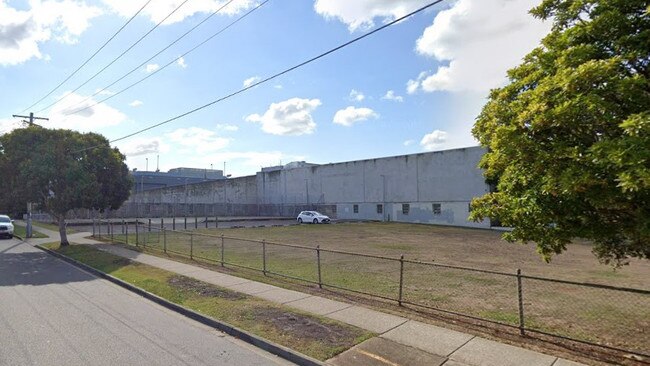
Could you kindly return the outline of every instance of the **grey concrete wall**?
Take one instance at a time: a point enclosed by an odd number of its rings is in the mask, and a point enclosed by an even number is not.
[[[255,176],[251,176],[158,189],[134,194],[125,205],[131,212],[136,205],[158,205],[163,212],[182,212],[223,213],[253,215],[293,215],[301,210],[319,207],[338,219],[381,220],[481,227],[488,227],[490,222],[476,223],[467,221],[468,205],[472,198],[485,194],[489,188],[477,166],[485,150],[479,147],[468,148],[305,167],[259,172]],[[433,214],[432,203],[440,203],[443,211],[439,214]],[[410,205],[409,215],[402,214],[402,206],[405,202]],[[359,213],[353,213],[353,204],[359,205]],[[377,204],[383,205],[383,213],[377,213]]]

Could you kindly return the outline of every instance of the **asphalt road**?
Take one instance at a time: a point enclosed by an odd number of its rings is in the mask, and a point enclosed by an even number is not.
[[[159,306],[106,281],[95,277],[22,242],[14,240],[0,240],[0,365],[288,365],[289,363],[250,345]]]

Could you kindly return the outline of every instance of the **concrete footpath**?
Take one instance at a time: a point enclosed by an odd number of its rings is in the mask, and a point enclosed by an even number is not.
[[[460,366],[577,366],[582,364],[518,347],[505,344],[468,334],[377,311],[360,306],[282,288],[246,279],[167,259],[88,239],[89,233],[76,233],[67,236],[71,243],[95,245],[99,249],[128,259],[250,295],[307,312],[333,319],[377,333],[379,336],[366,341],[328,361],[332,365],[344,365],[395,366],[399,365]],[[40,228],[36,230],[57,239],[58,232]],[[27,242],[34,245],[50,242],[53,239],[31,239]]]

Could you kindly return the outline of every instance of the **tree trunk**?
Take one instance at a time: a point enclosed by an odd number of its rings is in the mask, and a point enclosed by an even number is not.
[[[69,245],[68,238],[67,240],[66,226],[65,215],[64,217],[63,215],[59,217],[58,222],[59,230],[61,241],[60,246],[65,246]]]

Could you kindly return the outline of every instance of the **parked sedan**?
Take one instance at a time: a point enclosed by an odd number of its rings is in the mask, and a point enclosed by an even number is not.
[[[327,216],[316,211],[301,211],[297,218],[298,223],[312,223],[316,224],[321,223],[330,223],[331,219]]]
[[[8,237],[9,239],[13,238],[14,230],[13,220],[11,220],[9,216],[4,215],[0,215],[0,236]]]

